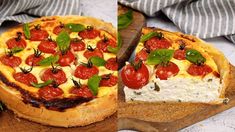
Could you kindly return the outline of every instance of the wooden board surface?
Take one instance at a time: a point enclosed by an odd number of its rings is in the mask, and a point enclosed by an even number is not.
[[[124,94],[122,88],[124,87],[121,85],[119,85],[119,102],[118,107],[119,105],[118,114],[118,129],[132,129],[142,131],[176,131],[183,128],[205,119],[210,117],[218,113],[226,110],[230,108],[235,106],[235,67],[231,65],[231,81],[226,91],[226,95],[230,100],[228,104],[215,105],[201,104],[196,104],[178,103],[174,104],[164,103],[154,105],[145,103],[139,104],[138,105],[134,104],[128,104],[124,102]],[[141,119],[145,118],[145,121],[141,120]]]
[[[83,127],[64,128],[47,126],[36,123],[23,119],[16,117],[16,115],[12,112],[8,110],[3,111],[5,112],[0,113],[0,132],[65,132],[63,131],[70,132],[93,132],[97,132],[95,131],[99,130],[99,132],[113,132],[117,131],[117,115],[116,113],[110,117],[105,119],[104,121],[99,122]]]

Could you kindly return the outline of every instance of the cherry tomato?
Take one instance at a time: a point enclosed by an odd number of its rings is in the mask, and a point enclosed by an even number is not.
[[[118,66],[117,59],[115,58],[110,58],[106,61],[105,68],[106,68],[110,70],[117,71],[118,70]]]
[[[179,49],[175,51],[174,54],[174,58],[180,60],[185,60],[186,54],[185,50],[181,50]]]
[[[159,65],[157,66],[156,73],[155,73],[157,78],[159,78],[161,80],[167,80],[167,78],[177,75],[178,71],[179,73],[179,69],[178,67],[175,63],[171,62],[169,62],[167,66]]]
[[[12,39],[9,39],[6,43],[9,49],[11,49],[17,47],[21,48],[25,48],[26,46],[27,45],[25,40],[21,38],[20,39],[14,38],[10,38]]]
[[[29,86],[32,84],[30,83],[37,83],[38,82],[37,79],[33,74],[29,73],[18,72],[18,73],[13,74],[13,76],[15,80],[20,82]]]
[[[108,51],[107,47],[110,46],[114,48],[117,47],[117,43],[113,40],[112,39],[108,39],[106,40],[102,40],[98,41],[97,46],[98,49],[104,52],[108,52]]]
[[[88,87],[87,85],[83,85],[79,88],[75,87],[73,87],[70,91],[71,94],[75,94],[77,96],[87,98],[92,98],[93,96],[92,92],[91,91]]]
[[[38,55],[38,57],[33,54],[29,56],[26,58],[26,59],[25,63],[31,66],[38,66],[38,62],[42,60],[43,58],[44,60],[44,57],[40,55],[39,57]]]
[[[145,42],[145,47],[150,50],[153,51],[151,50],[162,49],[166,49],[170,47],[171,45],[171,43],[167,40],[164,38],[158,39],[160,38],[154,37],[151,38]]]
[[[46,70],[45,70],[42,75],[41,78],[41,80],[46,81],[50,80],[54,80],[58,85],[61,84],[65,83],[67,81],[66,74],[60,69],[52,70],[54,69],[50,68]]]
[[[61,54],[61,52],[57,53],[59,54],[59,58],[58,62],[60,65],[61,66],[68,66],[75,60],[75,56],[74,55],[71,51],[67,51],[65,54]]]
[[[201,65],[191,64],[187,71],[190,75],[197,76],[204,76],[211,72],[212,72],[212,70],[210,66],[206,65],[207,64]]]
[[[20,65],[22,61],[20,57],[14,56],[3,55],[0,59],[1,62],[5,65],[12,67],[16,67]]]
[[[100,31],[99,31],[95,29],[86,29],[86,30],[79,32],[78,35],[83,39],[93,39],[100,35]]]
[[[61,97],[63,94],[64,93],[63,90],[62,90],[59,88],[55,88],[51,86],[45,86],[47,87],[40,88],[38,91],[39,96],[44,99],[47,100],[51,100]]]
[[[92,67],[88,67],[83,65],[79,65],[76,69],[74,75],[76,77],[82,79],[88,79],[93,76],[93,75],[98,74],[99,71],[97,67],[93,66]]]
[[[97,56],[98,57],[103,58],[103,54],[99,49],[96,49],[92,50],[86,50],[83,55],[88,59],[91,57]]]
[[[108,75],[102,75],[102,80],[100,82],[100,86],[109,87],[115,86],[117,84],[118,80],[119,79],[115,76],[107,74]]]
[[[43,42],[42,40],[38,46],[38,49],[43,52],[46,53],[51,53],[52,54],[56,52],[56,48],[57,46],[56,42],[48,40],[43,40]]]
[[[81,51],[85,50],[85,43],[82,41],[78,41],[80,40],[76,41],[71,41],[70,46],[73,51]]]
[[[148,54],[149,54],[146,49],[143,49],[137,53],[135,59],[136,63],[137,62],[141,60],[143,61],[147,60]]]
[[[148,83],[149,77],[149,72],[146,66],[144,65],[146,64],[141,64],[140,68],[136,70],[132,65],[128,64],[129,65],[124,66],[121,72],[121,74],[122,82],[128,87],[132,89],[139,89],[141,88]]]
[[[57,35],[62,31],[65,30],[64,26],[60,25],[58,26],[57,26],[53,29],[53,33]]]
[[[39,41],[46,40],[47,39],[49,35],[47,31],[46,30],[38,29],[31,29],[30,32],[30,36],[31,34],[30,40],[35,41]]]

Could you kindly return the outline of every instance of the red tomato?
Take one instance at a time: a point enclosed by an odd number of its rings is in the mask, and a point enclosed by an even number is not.
[[[40,55],[39,57],[38,55],[38,57],[33,54],[29,56],[26,58],[26,59],[25,63],[31,66],[38,66],[38,62],[42,60],[43,58],[44,60],[44,57]]]
[[[70,91],[71,94],[75,94],[77,96],[87,98],[92,98],[93,96],[92,92],[91,91],[88,87],[89,86],[83,85],[79,88],[75,87],[73,87]]]
[[[102,75],[102,80],[100,82],[99,86],[110,87],[111,87],[116,85],[118,81],[118,78],[115,76],[111,75],[107,74],[109,75]]]
[[[149,54],[146,49],[143,49],[137,53],[135,59],[136,63],[137,62],[140,60],[144,61],[147,60],[148,54]]]
[[[118,66],[117,59],[115,58],[109,58],[106,62],[105,67],[110,70],[117,71],[118,70]]]
[[[25,48],[26,46],[27,45],[25,40],[21,38],[20,39],[14,38],[10,38],[12,39],[9,39],[6,43],[9,49],[11,49],[17,47],[21,48]]]
[[[99,31],[95,29],[86,29],[86,30],[79,32],[78,35],[83,39],[93,39],[100,35],[100,31]]]
[[[46,53],[51,53],[52,54],[56,52],[56,48],[57,46],[56,42],[48,40],[43,40],[43,42],[42,40],[38,46],[38,49],[43,52]]]
[[[46,40],[47,39],[49,35],[47,31],[46,30],[36,29],[31,29],[30,32],[30,36],[31,34],[30,40],[35,41],[39,41]]]
[[[45,81],[50,80],[54,80],[58,85],[61,84],[65,83],[67,81],[66,74],[60,69],[56,69],[54,72],[52,68],[48,68],[50,69],[45,70],[42,75],[41,78],[41,80]]]
[[[141,88],[148,83],[149,77],[149,72],[146,66],[144,65],[146,64],[141,64],[141,67],[140,68],[136,70],[132,65],[128,64],[129,65],[124,66],[121,72],[121,76],[123,84],[130,88],[135,89],[139,89]]]
[[[97,56],[98,57],[103,58],[103,54],[99,49],[96,49],[92,50],[86,50],[83,55],[88,59],[91,57]]]
[[[32,84],[30,83],[37,83],[38,82],[37,79],[33,74],[29,73],[18,72],[18,73],[13,74],[13,76],[15,80],[20,82],[29,86]]]
[[[21,58],[16,56],[12,56],[4,55],[0,58],[1,63],[3,63],[5,65],[12,67],[16,67],[20,65],[21,63]]]
[[[113,40],[112,39],[108,39],[106,40],[102,40],[98,41],[97,46],[98,49],[104,52],[108,52],[108,51],[107,47],[110,46],[114,48],[117,47],[117,43]]]
[[[98,74],[99,71],[97,67],[93,66],[92,67],[88,67],[83,65],[79,65],[76,69],[74,75],[74,76],[79,78],[82,79],[88,79],[93,76],[93,75]]]
[[[59,58],[58,62],[60,65],[61,66],[68,66],[75,60],[75,56],[74,55],[71,51],[67,51],[66,54],[61,54],[61,52],[59,52]]]
[[[77,40],[79,41],[71,41],[70,46],[73,51],[81,51],[85,50],[85,43],[83,41]]]
[[[185,50],[183,50],[179,49],[175,51],[174,54],[174,58],[180,60],[185,60],[186,54]]]
[[[206,65],[207,64],[201,65],[191,64],[187,71],[190,75],[197,76],[204,76],[211,72],[212,72],[212,70],[210,66]]]
[[[160,38],[154,37],[151,38],[145,42],[145,46],[146,48],[151,50],[152,52],[152,50],[161,49],[166,49],[170,47],[171,45],[171,43],[167,40],[164,38],[158,39]]]
[[[169,62],[167,66],[158,65],[157,68],[156,73],[155,73],[157,78],[159,78],[161,80],[167,80],[167,78],[177,75],[178,71],[179,73],[179,69],[178,67],[175,63],[171,62]]]
[[[60,25],[58,26],[57,26],[53,29],[53,33],[57,35],[66,28],[63,27],[65,26]]]
[[[38,91],[39,96],[44,99],[47,100],[51,100],[61,97],[63,94],[64,93],[63,90],[62,90],[59,88],[55,88],[51,86],[45,86],[47,87],[40,88]]]

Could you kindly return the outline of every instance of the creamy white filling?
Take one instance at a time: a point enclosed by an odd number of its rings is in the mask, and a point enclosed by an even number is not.
[[[140,89],[137,90],[131,89],[125,86],[124,88],[125,96],[126,101],[134,101],[134,100],[138,101],[159,102],[159,101],[174,102],[178,101],[179,102],[199,102],[208,103],[213,101],[217,101],[222,100],[219,98],[220,94],[220,90],[222,86],[220,82],[220,79],[213,76],[207,76],[201,79],[197,78],[192,78],[172,77],[167,79],[169,80],[161,80],[157,78],[154,79],[145,86]],[[156,84],[158,87],[155,86],[155,82]]]

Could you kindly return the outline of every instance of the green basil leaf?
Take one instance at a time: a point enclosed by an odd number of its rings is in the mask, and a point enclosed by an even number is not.
[[[58,46],[60,51],[63,52],[68,50],[70,45],[70,38],[69,34],[65,31],[61,31],[63,32],[60,32],[56,39],[56,42]]]
[[[19,47],[15,47],[11,49],[11,52],[14,53],[12,54],[17,53],[23,50],[23,48]]]
[[[132,10],[128,10],[126,13],[118,16],[118,29],[122,29],[126,28],[132,23],[133,19],[133,11]]]
[[[151,51],[149,55],[148,56],[146,63],[150,65],[156,65],[162,63],[164,63],[170,61],[170,60],[173,56],[174,50],[166,49],[160,49],[152,51]]]
[[[84,25],[80,24],[69,23],[64,26],[69,29],[73,32],[79,32],[85,30],[86,28]]]
[[[101,77],[97,75],[96,75],[92,76],[92,77],[88,79],[88,86],[90,90],[91,88],[91,90],[93,94],[93,95],[97,95],[98,91],[99,84],[101,80]]]
[[[90,59],[93,65],[94,64],[96,66],[104,66],[106,62],[104,59],[96,56],[92,57]]]
[[[50,65],[55,63],[59,60],[59,56],[57,55],[55,56],[50,56],[38,62],[39,65],[42,66],[50,66]]]
[[[121,47],[122,45],[122,39],[120,35],[120,33],[118,33],[118,42],[117,47],[113,48],[115,47],[108,46],[107,49],[108,51],[112,53],[117,54],[117,53]]]
[[[46,82],[42,83],[36,83],[32,82],[31,85],[37,88],[41,88],[47,86],[53,82],[53,80],[47,80]]]
[[[190,49],[186,50],[186,59],[192,63],[197,64],[198,65],[199,63],[199,65],[202,64],[206,61],[206,60],[199,51],[198,51],[194,49]]]
[[[146,34],[141,37],[140,42],[144,42],[148,40],[153,37],[158,37],[160,40],[163,36],[164,35],[160,32],[161,33],[155,32],[151,32],[147,34]]]
[[[23,26],[23,31],[26,38],[26,39],[30,39],[31,36],[30,31],[29,24],[27,23],[26,22]]]

